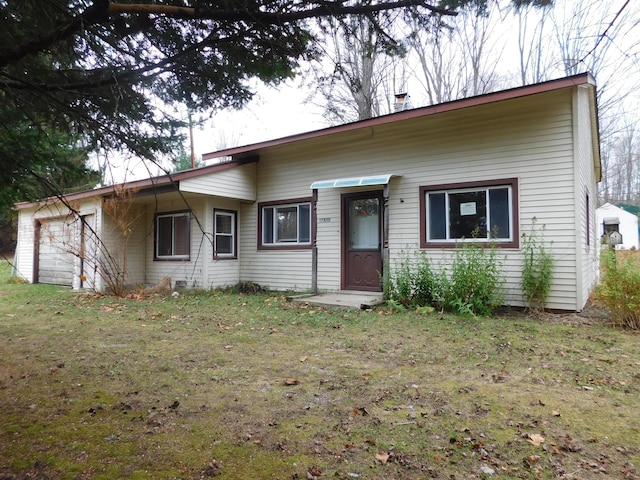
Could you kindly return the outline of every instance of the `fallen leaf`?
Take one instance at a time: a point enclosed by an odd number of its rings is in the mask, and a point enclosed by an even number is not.
[[[492,476],[495,474],[495,470],[486,465],[482,465],[480,468],[481,471],[487,475]]]
[[[365,416],[370,414],[366,408],[367,407],[358,407],[354,409],[354,415],[361,415]]]
[[[527,441],[535,446],[540,446],[543,442],[544,444],[545,439],[542,435],[538,434],[530,434],[528,439]]]
[[[375,459],[381,463],[382,465],[386,464],[389,458],[389,454],[386,452],[380,452],[375,455]]]
[[[313,466],[308,469],[307,474],[307,479],[310,480],[315,480],[322,476],[322,470],[316,466]]]

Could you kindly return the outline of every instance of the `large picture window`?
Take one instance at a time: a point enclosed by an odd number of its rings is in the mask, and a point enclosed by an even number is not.
[[[155,258],[163,260],[188,260],[190,255],[190,216],[189,212],[176,212],[172,213],[165,213],[156,215],[156,241]]]
[[[218,259],[227,259],[236,258],[236,211],[218,210],[217,208],[214,212],[214,257]]]
[[[518,244],[517,219],[517,179],[502,180],[477,183],[466,183],[434,186],[421,188],[421,203],[422,247],[453,245],[458,242],[487,241],[491,240],[515,248]]]
[[[260,239],[259,246],[271,248],[276,247],[284,248],[307,247],[311,245],[311,201],[296,201],[298,202],[276,203],[264,203],[259,205],[260,217]]]

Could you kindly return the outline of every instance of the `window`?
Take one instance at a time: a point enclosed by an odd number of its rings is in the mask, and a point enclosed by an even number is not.
[[[188,260],[190,253],[190,216],[189,212],[177,212],[173,213],[159,214],[156,217],[156,243],[155,258],[163,260]]]
[[[465,183],[421,188],[421,204],[422,247],[453,245],[461,241],[485,241],[492,240],[511,247],[518,247],[517,216],[517,179],[475,183]]]
[[[216,209],[214,212],[214,258],[223,259],[227,258],[231,259],[236,258],[236,212]]]
[[[259,220],[260,242],[259,247],[276,248],[308,248],[311,244],[311,200],[293,201],[278,203],[271,202],[259,204],[260,215]]]

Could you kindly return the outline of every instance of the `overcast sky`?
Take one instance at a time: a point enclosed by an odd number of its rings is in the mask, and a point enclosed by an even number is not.
[[[240,111],[218,111],[194,131],[194,147],[197,156],[228,147],[250,144],[328,127],[329,123],[322,117],[322,108],[307,102],[310,92],[303,87],[300,78],[283,83],[279,88],[258,87],[256,97]],[[640,40],[640,0],[555,0],[562,9],[558,14],[570,18],[578,4],[583,8],[587,6],[595,13],[591,31],[612,34],[614,29],[607,30],[619,10],[625,5],[624,17],[618,17],[617,22],[627,22],[629,26],[608,51],[609,56],[619,56],[623,60],[611,62],[614,66],[623,61],[630,65],[624,75],[626,81],[640,86],[640,63],[639,58]],[[515,19],[504,11],[496,13],[496,28],[494,54],[499,56],[498,70],[504,75],[512,74],[517,63],[517,25]],[[115,167],[113,171],[114,181],[131,180],[161,173],[158,169],[150,170],[139,161],[134,160]],[[427,104],[424,94],[420,92],[420,86],[415,82],[408,87],[414,107]],[[640,97],[636,94],[635,98],[630,98],[626,105],[633,105],[637,112]],[[564,76],[559,70],[552,78]],[[593,33],[593,43],[597,42],[597,35]],[[640,118],[639,112],[635,117]],[[595,79],[600,82],[605,80]]]

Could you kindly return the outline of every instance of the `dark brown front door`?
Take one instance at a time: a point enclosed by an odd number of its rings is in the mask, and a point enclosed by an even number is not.
[[[343,258],[342,267],[343,289],[352,290],[381,291],[382,253],[381,249],[382,243],[382,196],[380,191],[357,194],[351,194],[343,195],[342,211],[343,225]]]

